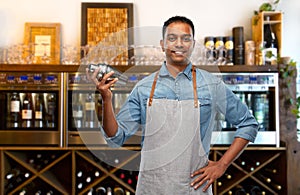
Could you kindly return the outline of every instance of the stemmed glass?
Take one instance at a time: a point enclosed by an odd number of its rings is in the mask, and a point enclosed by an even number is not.
[[[85,46],[81,46],[80,49],[81,53],[80,51],[81,54],[80,59],[80,64],[85,65],[86,65],[90,62],[89,61],[87,57],[88,51],[89,53],[90,46],[88,45],[83,45]]]
[[[37,62],[36,56],[35,55],[34,50],[37,44],[35,43],[30,43],[26,46],[25,51],[25,60],[27,64],[36,64]]]

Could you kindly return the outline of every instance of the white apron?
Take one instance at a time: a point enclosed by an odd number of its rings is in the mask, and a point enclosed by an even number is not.
[[[198,169],[207,165],[208,159],[203,148],[200,136],[200,118],[199,105],[196,88],[196,72],[193,65],[192,71],[193,81],[194,100],[183,100],[183,101],[163,99],[153,99],[154,91],[158,75],[157,73],[154,80],[147,108],[147,115],[143,147],[141,153],[141,159],[140,170],[136,193],[138,195],[193,195],[212,194],[212,186],[206,192],[202,192],[203,184],[199,189],[195,190],[189,184],[197,177],[190,178],[191,173]]]

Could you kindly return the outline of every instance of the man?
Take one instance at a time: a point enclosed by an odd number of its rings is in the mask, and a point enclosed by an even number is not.
[[[234,161],[247,145],[249,141],[254,142],[257,132],[258,124],[247,108],[225,85],[222,81],[209,73],[194,67],[189,60],[195,44],[194,35],[194,25],[187,17],[175,16],[165,22],[163,28],[163,38],[160,42],[162,48],[166,55],[166,59],[159,71],[150,75],[139,82],[134,88],[116,118],[113,111],[111,85],[117,82],[117,78],[107,83],[107,79],[112,76],[113,72],[106,74],[101,80],[97,80],[96,76],[99,70],[94,72],[91,76],[87,73],[90,80],[94,82],[102,97],[103,103],[103,127],[102,131],[109,145],[114,146],[120,146],[141,127],[143,133],[140,169],[136,194],[212,194],[211,184],[224,173],[230,164]],[[227,121],[237,127],[234,141],[219,161],[215,162],[208,160],[208,156],[213,128],[213,121],[218,112],[223,113]]]

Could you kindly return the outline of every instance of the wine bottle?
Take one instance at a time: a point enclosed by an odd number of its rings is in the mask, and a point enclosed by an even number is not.
[[[20,173],[20,170],[16,168],[14,168],[10,170],[5,176],[5,177],[7,184],[5,186],[6,189],[9,190],[14,189],[17,185],[17,184],[16,180]]]
[[[33,109],[32,94],[30,93],[26,93],[23,100],[22,111],[22,127],[27,128],[33,127]]]
[[[43,128],[44,126],[44,121],[43,123],[44,118],[45,108],[44,99],[42,94],[36,94],[35,97],[35,115],[34,119],[35,121],[34,126],[37,128]]]
[[[233,177],[229,174],[225,173],[224,176],[225,174],[226,179],[228,179],[228,180],[232,178]]]
[[[21,104],[20,97],[19,93],[15,92],[13,92],[10,98],[10,127],[14,128],[18,128],[19,126],[20,121],[21,117]]]
[[[94,193],[94,189],[92,187],[87,193],[87,195],[93,195]]]
[[[258,176],[259,178],[265,182],[270,183],[271,183],[272,180],[270,180],[272,179],[266,176],[264,176],[264,175],[259,173]]]
[[[35,195],[42,195],[42,191],[40,190],[39,190],[35,192]]]
[[[82,128],[83,126],[82,127],[83,115],[83,106],[80,100],[80,95],[81,94],[77,93],[75,94],[74,95],[74,100],[75,100],[72,106],[72,111],[74,123],[74,127],[72,128]]]
[[[51,128],[55,128],[56,126],[56,121],[55,117],[56,113],[56,98],[55,94],[51,93],[50,92],[47,96],[47,110],[46,117],[47,127]]]
[[[5,187],[7,190],[13,189],[30,177],[30,173],[28,172],[23,172],[18,168],[12,168],[5,176],[5,180],[6,178],[7,183]]]
[[[107,195],[113,195],[113,193],[111,187],[108,187],[107,190]]]
[[[271,184],[273,188],[279,191],[282,189],[282,186],[278,184],[276,184],[272,182],[269,184]]]
[[[234,49],[233,36],[227,36],[226,38],[225,36],[225,41],[226,57],[226,65],[233,65],[234,56],[233,58],[234,53]]]
[[[236,187],[235,191],[235,195],[247,195],[247,193],[245,189],[241,186],[237,186],[239,187]]]
[[[262,191],[259,186],[253,186],[250,190],[250,194],[253,195],[262,195]]]
[[[115,187],[113,191],[113,194],[116,195],[125,195],[125,194],[124,190],[120,187]]]
[[[275,36],[275,34],[272,30],[272,27],[270,23],[268,22],[268,23],[264,25],[264,34],[265,52],[265,64],[268,65],[272,65],[277,64],[277,58],[278,46],[278,42]],[[267,21],[269,20],[269,16],[267,19]]]
[[[98,187],[97,187],[95,191],[96,193],[96,195],[106,195],[107,193],[106,188],[102,186]]]
[[[35,169],[40,170],[44,167],[43,164],[43,157],[42,153],[37,153],[35,156],[34,161],[34,165]]]
[[[91,128],[95,128],[96,127],[95,122],[95,118],[96,114],[95,109],[95,102],[92,94],[90,93],[88,93],[85,102],[85,127]]]
[[[26,195],[27,194],[27,190],[26,189],[22,189],[19,193],[19,195]]]
[[[77,189],[82,189],[84,184],[83,183],[83,170],[82,172],[81,170],[77,172],[76,177]]]
[[[270,168],[266,168],[263,170],[269,173],[276,174],[277,173],[277,169],[273,168],[274,169]]]

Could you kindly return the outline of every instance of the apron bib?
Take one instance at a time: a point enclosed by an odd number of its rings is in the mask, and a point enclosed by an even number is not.
[[[193,82],[194,100],[183,100],[153,99],[154,89],[155,89],[158,73],[156,75],[152,86],[152,90],[148,101],[144,143],[141,153],[141,159],[140,170],[136,193],[138,195],[184,195],[188,194],[193,195],[208,194],[212,194],[212,190],[211,186],[206,192],[202,192],[203,184],[199,189],[195,190],[189,184],[196,178],[190,178],[190,174],[196,170],[207,165],[208,159],[202,145],[200,134],[200,115],[196,87],[196,79],[194,65],[193,68]]]

